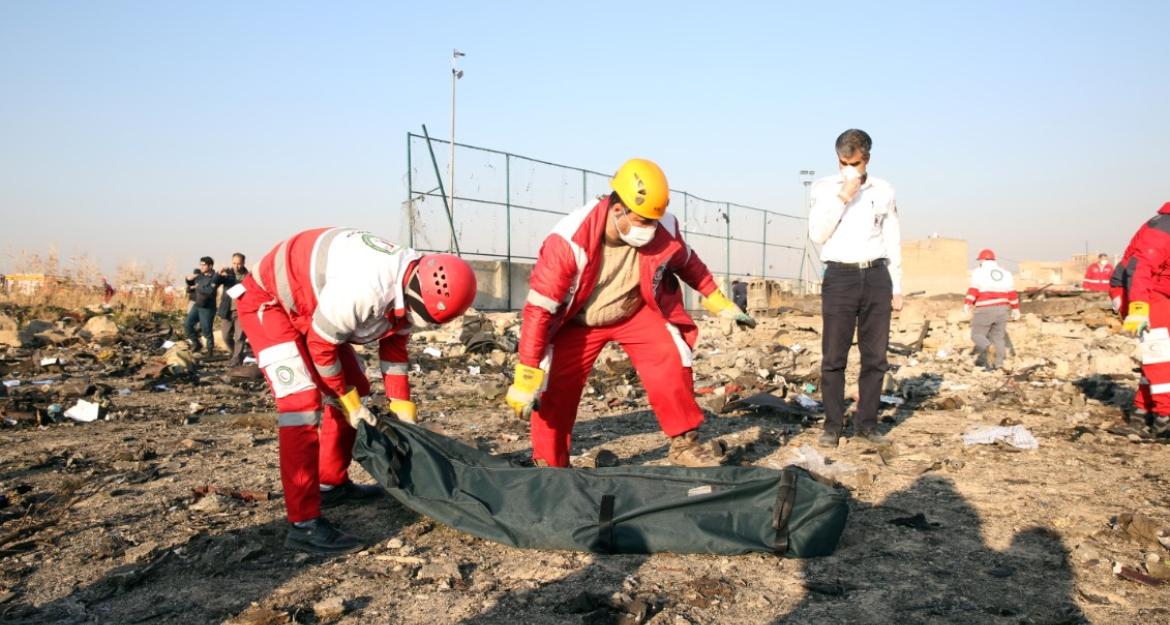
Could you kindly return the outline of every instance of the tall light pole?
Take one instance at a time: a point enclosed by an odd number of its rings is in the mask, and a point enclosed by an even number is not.
[[[810,202],[810,188],[816,171],[811,170],[800,170],[801,181],[804,188],[804,211],[808,217],[811,211]],[[806,225],[804,236],[804,243],[800,267],[800,275],[802,294],[807,293],[805,278],[805,261],[808,255],[808,249],[809,243],[807,226]]]
[[[456,67],[457,60],[466,54],[457,49],[453,49],[451,63],[451,116],[449,170],[449,200],[448,205],[453,220],[455,189],[455,164],[456,138],[455,134],[456,126],[456,81],[463,76],[464,72]],[[449,245],[449,251],[455,248],[454,239],[456,235],[453,228],[451,235],[452,239]]]

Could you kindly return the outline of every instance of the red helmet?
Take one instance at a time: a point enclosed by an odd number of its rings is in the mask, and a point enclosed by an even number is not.
[[[995,254],[992,250],[988,249],[982,249],[978,255],[977,260],[981,261],[990,260],[996,260]]]
[[[477,292],[477,281],[474,271],[466,261],[453,254],[425,254],[417,263],[414,277],[411,282],[417,281],[417,288],[426,317],[440,324],[446,323],[462,315],[472,304]],[[415,312],[423,313],[422,309]]]

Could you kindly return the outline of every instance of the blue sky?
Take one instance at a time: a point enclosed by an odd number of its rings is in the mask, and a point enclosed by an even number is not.
[[[905,239],[938,234],[968,239],[973,252],[991,246],[1008,259],[1057,259],[1089,249],[1119,252],[1140,223],[1170,197],[1164,145],[1170,134],[1170,2],[799,3],[771,2],[516,3],[64,2],[0,3],[0,272],[11,267],[10,255],[56,246],[65,258],[86,251],[108,270],[127,260],[186,271],[204,253],[223,259],[239,248],[257,259],[278,240],[307,226],[351,224],[396,237],[405,187],[407,131],[448,135],[451,48],[467,51],[459,88],[459,140],[608,172],[633,155],[659,160],[674,185],[702,196],[799,213],[803,198],[799,169],[834,170],[833,140],[844,128],[862,127],[875,138],[871,170],[897,187]]]

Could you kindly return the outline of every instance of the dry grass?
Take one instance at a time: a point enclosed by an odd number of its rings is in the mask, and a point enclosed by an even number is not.
[[[30,293],[12,292],[0,292],[0,303],[7,303],[34,310],[46,308],[56,308],[70,310],[102,305],[104,300],[102,288],[98,287],[73,285],[52,285]],[[141,294],[118,292],[110,299],[108,306],[117,312],[169,312],[184,311],[186,307],[186,297],[181,298],[177,295],[169,298],[159,293]]]
[[[58,308],[70,310],[105,304],[119,312],[164,312],[183,311],[186,307],[185,292],[181,286],[176,287],[170,295],[164,292],[165,286],[178,284],[173,267],[169,266],[160,271],[150,271],[135,260],[120,262],[110,283],[117,291],[107,302],[103,282],[108,278],[100,272],[98,261],[83,252],[72,257],[64,264],[53,246],[44,254],[23,250],[7,254],[12,274],[33,274],[45,277],[42,284],[32,288],[22,289],[13,285],[0,290],[0,303],[8,303],[32,309],[45,308]]]

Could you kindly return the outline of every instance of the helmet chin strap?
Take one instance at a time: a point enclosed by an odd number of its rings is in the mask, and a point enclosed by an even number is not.
[[[409,315],[412,319],[416,315],[428,324],[437,326],[437,322],[428,312],[422,297],[417,268],[412,272],[405,290],[406,300],[406,307],[411,314]]]

